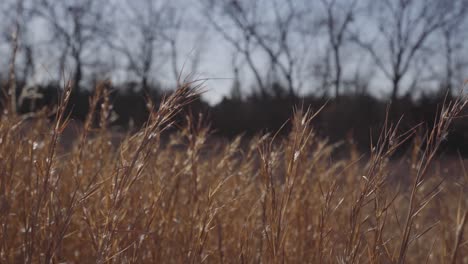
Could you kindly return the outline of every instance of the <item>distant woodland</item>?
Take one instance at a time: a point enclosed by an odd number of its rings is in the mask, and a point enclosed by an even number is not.
[[[148,114],[147,102],[158,103],[188,76],[194,76],[206,66],[215,63],[209,56],[210,49],[219,48],[229,64],[230,90],[216,105],[207,104],[201,97],[187,106],[179,118],[182,123],[184,114],[204,115],[215,134],[221,137],[232,137],[239,134],[250,136],[263,132],[289,131],[288,119],[296,107],[312,108],[315,112],[325,106],[314,122],[317,132],[332,142],[350,141],[363,150],[368,150],[386,119],[399,125],[402,131],[431,126],[444,102],[461,95],[468,68],[467,0],[381,0],[377,1],[337,0],[220,0],[183,1],[149,0],[126,1],[88,0],[57,1],[53,0],[5,0],[0,2],[0,64],[1,108],[23,114],[54,108],[66,82],[74,86],[68,114],[77,122],[83,121],[88,111],[90,98],[97,84],[106,83],[113,108],[112,126],[118,131],[131,131],[145,124]],[[442,151],[468,154],[468,122],[460,117],[449,133]],[[205,85],[194,78],[187,78],[194,86]],[[188,58],[183,51],[187,44],[193,48]]]

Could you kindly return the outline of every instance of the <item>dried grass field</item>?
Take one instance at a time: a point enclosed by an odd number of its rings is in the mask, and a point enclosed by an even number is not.
[[[451,122],[458,117],[467,101],[447,102],[441,111],[435,126],[422,135],[415,135],[414,130],[399,134],[398,123],[387,122],[382,128],[378,142],[367,154],[361,154],[351,146],[349,155],[340,159],[331,157],[335,146],[318,137],[313,128],[314,111],[298,108],[291,119],[292,129],[288,137],[280,138],[273,134],[260,135],[251,139],[237,138],[229,142],[220,141],[208,144],[211,134],[208,126],[196,118],[187,118],[187,124],[171,135],[169,142],[161,144],[161,133],[173,124],[172,120],[182,106],[190,102],[197,92],[188,85],[181,87],[164,101],[157,110],[152,110],[148,122],[141,130],[128,136],[117,146],[111,143],[112,134],[107,122],[111,112],[107,89],[98,87],[92,100],[88,117],[71,149],[63,151],[59,142],[68,120],[65,109],[71,90],[67,87],[52,120],[45,111],[26,117],[5,113],[0,121],[0,263],[413,263],[468,263],[468,244],[466,237],[468,175],[465,169],[466,161],[454,159],[452,163],[439,162],[437,151],[450,127]],[[392,155],[407,138],[412,142],[411,151],[400,160],[404,168],[396,171]]]

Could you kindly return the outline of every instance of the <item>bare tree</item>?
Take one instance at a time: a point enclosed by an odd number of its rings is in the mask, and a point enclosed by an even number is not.
[[[457,77],[455,77],[457,72],[463,71],[463,68],[467,66],[468,60],[465,58],[467,54],[463,54],[464,48],[466,48],[465,44],[467,35],[464,29],[466,28],[466,16],[459,16],[458,19],[454,19],[451,23],[444,25],[441,30],[443,43],[442,42],[442,47],[443,55],[445,59],[445,68],[442,79],[442,86],[446,93],[451,96],[453,95],[454,84]],[[463,81],[460,78],[459,82]]]
[[[9,79],[8,83],[9,89],[8,93],[9,97],[9,101],[11,109],[10,109],[13,114],[16,113],[17,109],[16,102],[17,104],[16,91],[17,93],[16,74],[16,69],[15,67],[19,44],[18,35],[20,34],[21,26],[20,19],[20,15],[23,11],[23,1],[19,0],[16,4],[15,8],[16,12],[16,16],[14,20],[13,27],[11,34],[11,58],[9,64]]]
[[[362,35],[354,34],[354,39],[363,49],[369,53],[377,66],[392,83],[391,97],[392,101],[396,100],[401,89],[403,79],[411,70],[412,65],[418,56],[422,56],[425,45],[430,42],[430,38],[436,34],[440,29],[458,17],[464,15],[465,10],[459,8],[461,3],[467,0],[455,0],[451,1],[443,0],[428,0],[424,1],[410,0],[382,0],[378,1],[372,1],[371,6],[378,9],[373,11],[375,22],[368,23],[368,27],[373,24],[377,24],[377,38],[372,40],[363,40]]]
[[[162,0],[141,0],[135,1],[125,0],[121,5],[122,17],[119,17],[120,25],[111,37],[106,40],[109,46],[124,56],[127,64],[127,69],[138,78],[141,86],[145,93],[149,93],[149,85],[151,73],[156,70],[157,65],[162,65],[172,58],[172,66],[174,73],[178,67],[177,34],[181,28],[182,18],[170,1]]]
[[[222,17],[231,14],[226,10],[229,4],[233,5],[237,5],[234,0],[231,4],[227,1],[217,2],[211,1],[207,1],[206,6],[202,9],[205,11],[204,15],[209,21],[215,29],[225,40],[231,44],[238,53],[242,54],[249,68],[253,74],[258,87],[258,88],[263,96],[267,96],[266,85],[262,76],[260,67],[255,62],[253,56],[256,46],[249,32],[236,28],[235,32],[229,32],[221,23],[220,19],[215,15],[218,14]],[[250,9],[252,13],[258,8],[256,1],[252,1]]]
[[[192,77],[197,74],[202,56],[206,50],[207,26],[204,20],[200,21],[199,17],[188,9],[183,6],[183,2],[179,2],[177,7],[174,3],[169,7],[167,12],[172,19],[169,24],[164,29],[161,33],[162,38],[167,42],[169,47],[170,69],[173,75],[176,84],[180,85],[182,74]],[[185,50],[186,54],[178,54]]]
[[[331,54],[331,50],[328,46],[324,53],[320,53],[319,57],[311,61],[312,74],[318,82],[318,91],[321,97],[325,98],[329,96],[328,93],[333,84],[333,77],[331,76],[332,70],[332,66],[330,60]]]
[[[237,101],[240,101],[242,98],[241,85],[239,73],[239,65],[236,54],[238,52],[235,52],[232,56],[231,65],[233,73],[233,81],[230,94],[230,99]]]
[[[31,29],[31,26],[34,22],[33,8],[35,2],[32,0],[5,0],[0,7],[0,14],[2,14],[4,20],[3,23],[6,29],[0,29],[2,36],[2,40],[7,43],[11,47],[11,43],[14,42],[14,37],[16,37],[17,46],[16,71],[19,79],[26,82],[35,74],[35,54],[37,42],[33,42],[30,33],[35,29]]]
[[[345,38],[350,26],[354,19],[357,5],[357,0],[320,0],[321,3],[325,11],[321,23],[326,30],[328,42],[333,59],[334,77],[335,98],[338,99],[340,95],[340,91],[343,71],[342,50],[345,43]]]
[[[294,37],[294,26],[301,13],[297,9],[292,0],[284,1],[253,1],[231,0],[215,1],[205,1],[205,14],[209,22],[220,35],[240,54],[242,54],[249,68],[253,74],[257,84],[263,96],[267,95],[267,84],[262,73],[263,69],[269,69],[270,75],[282,78],[286,83],[289,95],[294,98],[296,88],[294,77],[296,68],[297,58],[294,53],[293,43]],[[267,66],[257,61],[259,53],[265,54],[269,65]]]
[[[73,81],[75,86],[79,88],[83,77],[84,67],[89,66],[96,63],[96,57],[99,44],[98,40],[107,35],[109,27],[107,19],[109,16],[108,12],[111,6],[109,2],[100,0],[72,0],[68,1],[38,0],[35,12],[37,14],[47,22],[50,27],[52,35],[51,43],[54,44],[59,41],[61,45],[60,67],[59,71],[63,71],[67,58],[70,57],[74,63]]]
[[[6,28],[2,32],[2,38],[7,43],[10,48],[10,54],[8,78],[8,85],[9,89],[7,93],[9,98],[10,107],[12,112],[16,112],[17,108],[17,97],[18,89],[17,84],[18,80],[25,82],[34,69],[33,56],[33,49],[31,44],[27,38],[27,32],[28,24],[31,20],[30,9],[29,5],[32,4],[28,1],[22,0],[18,0],[14,1],[4,1],[0,9]],[[20,67],[17,66],[21,65],[23,70],[21,75],[18,74]],[[19,63],[21,56],[24,58],[23,65]]]

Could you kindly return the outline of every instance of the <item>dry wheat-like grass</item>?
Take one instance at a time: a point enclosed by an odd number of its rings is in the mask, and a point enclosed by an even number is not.
[[[150,118],[141,130],[127,137],[117,146],[111,143],[112,133],[108,126],[111,109],[107,85],[99,85],[91,102],[89,114],[71,150],[63,151],[60,144],[61,135],[69,120],[64,113],[72,89],[67,85],[53,122],[44,111],[27,118],[10,114],[2,115],[0,127],[0,263],[284,263],[467,263],[468,243],[464,237],[467,218],[467,176],[462,160],[459,178],[454,176],[446,180],[442,169],[437,169],[437,151],[452,122],[467,103],[462,100],[445,104],[434,127],[424,137],[414,137],[414,130],[399,135],[398,123],[384,125],[377,145],[372,148],[369,155],[361,155],[352,147],[348,158],[333,160],[332,154],[335,146],[317,137],[311,125],[314,115],[310,110],[297,109],[292,119],[293,128],[288,137],[281,139],[274,135],[261,135],[247,141],[240,136],[230,142],[209,139],[210,131],[202,118],[188,118],[185,126],[171,136],[168,143],[161,146],[161,133],[173,124],[173,117],[198,94],[192,83],[182,86],[162,103],[158,110],[149,104]],[[415,138],[412,152],[403,160],[408,166],[402,182],[395,179],[392,154],[409,137]]]

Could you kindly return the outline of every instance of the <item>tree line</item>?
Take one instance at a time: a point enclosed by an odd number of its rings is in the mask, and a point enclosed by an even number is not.
[[[162,79],[169,80],[169,86],[176,86],[183,70],[196,74],[204,64],[216,63],[206,59],[210,50],[222,45],[222,53],[229,64],[233,85],[240,82],[244,87],[255,87],[253,91],[264,96],[273,93],[272,87],[278,82],[290,97],[311,92],[337,98],[347,92],[371,92],[358,90],[376,86],[387,89],[387,98],[394,100],[406,93],[419,93],[428,87],[445,89],[451,92],[460,85],[467,67],[466,26],[468,0],[377,0],[320,0],[316,1],[302,0],[202,0],[198,1],[174,0],[75,0],[65,1],[43,0],[5,0],[0,3],[0,11],[2,15],[0,47],[4,58],[1,72],[5,78],[17,78],[27,83],[61,80],[65,77],[72,79],[76,87],[88,85],[97,78],[110,78],[125,82],[138,82],[145,91],[151,83],[153,87]],[[182,54],[183,46],[191,48],[189,55]]]
[[[313,122],[317,134],[340,147],[336,149],[348,149],[351,145],[364,152],[370,151],[372,145],[377,143],[382,127],[386,122],[393,125],[398,124],[400,132],[423,130],[432,126],[439,116],[437,115],[444,104],[455,98],[441,92],[424,93],[416,99],[406,96],[391,105],[386,101],[367,94],[346,94],[341,96],[339,100],[320,97],[314,94],[310,94],[292,99],[284,89],[276,87],[277,94],[264,96],[260,94],[252,93],[244,98],[226,97],[216,105],[210,105],[199,96],[189,104],[175,117],[175,126],[168,131],[168,135],[175,129],[184,125],[188,116],[209,125],[216,138],[233,138],[239,135],[250,138],[266,132],[281,135],[287,135],[291,129],[290,118],[298,108],[302,107],[319,113]],[[108,122],[111,130],[118,134],[138,131],[148,119],[150,106],[157,107],[172,91],[159,92],[158,87],[149,87],[150,93],[145,93],[134,81],[116,86],[109,82],[104,82],[108,91],[111,112]],[[38,92],[35,96],[25,97],[18,93],[19,102],[18,113],[23,114],[33,113],[45,109],[54,110],[63,94],[60,83],[50,83],[46,85],[35,86],[33,90]],[[66,112],[75,125],[71,126],[71,130],[80,129],[88,114],[93,94],[91,89],[73,90]],[[441,147],[444,153],[468,155],[468,123],[464,117],[455,121]],[[8,107],[5,100],[0,100],[0,110]],[[6,90],[6,80],[0,88]],[[391,106],[395,109],[393,113],[388,112]],[[462,115],[468,116],[468,108]],[[406,147],[410,146],[412,141],[408,140]],[[403,145],[401,151],[408,149]]]
[[[231,91],[217,106],[210,106],[200,100],[197,107],[209,111],[219,132],[229,135],[240,132],[254,133],[261,130],[278,128],[289,117],[293,104],[304,103],[318,107],[328,101],[331,106],[326,115],[329,120],[321,122],[328,135],[339,140],[350,131],[368,141],[368,128],[382,121],[386,106],[390,102],[396,107],[395,116],[408,111],[413,124],[420,118],[430,122],[436,107],[446,95],[455,96],[463,81],[468,64],[466,38],[468,0],[361,0],[255,0],[202,0],[198,1],[140,0],[75,0],[65,1],[43,0],[5,0],[0,3],[0,9],[3,19],[0,23],[0,53],[4,59],[0,61],[0,77],[5,98],[11,99],[13,111],[32,111],[42,105],[52,104],[60,90],[60,82],[71,80],[76,92],[75,113],[78,119],[86,112],[87,99],[95,84],[104,79],[112,79],[119,125],[128,126],[129,122],[143,123],[145,115],[145,95],[159,101],[164,91],[163,87],[177,87],[187,73],[197,74],[205,65],[216,63],[209,59],[209,53],[220,46],[231,73]],[[346,123],[342,113],[355,115],[345,120],[367,121]],[[189,57],[183,51],[187,46],[191,48]]]

